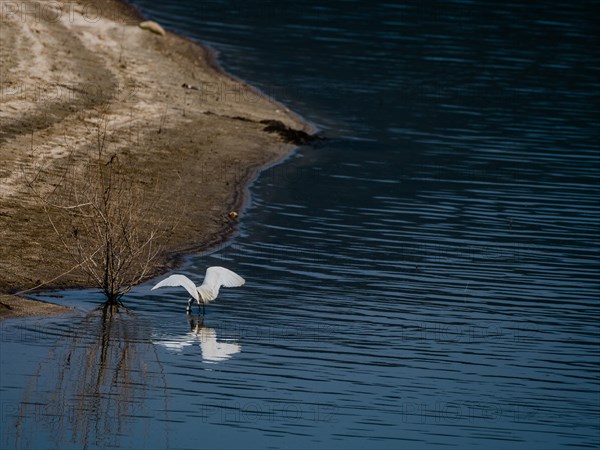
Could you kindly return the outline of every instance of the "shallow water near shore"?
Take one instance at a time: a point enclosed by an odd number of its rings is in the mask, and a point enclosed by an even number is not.
[[[598,53],[592,49],[592,13],[576,6],[548,3],[544,9],[519,3],[479,6],[466,2],[428,3],[302,2],[288,6],[251,2],[160,2],[145,0],[136,2],[148,16],[169,28],[216,46],[226,69],[259,87],[318,125],[330,140],[315,148],[303,148],[287,161],[264,172],[252,187],[252,200],[233,243],[214,253],[190,258],[182,272],[199,283],[208,265],[223,265],[247,278],[246,287],[225,290],[203,317],[186,315],[184,290],[148,291],[152,283],[138,288],[124,300],[134,314],[101,315],[99,293],[84,290],[41,299],[76,306],[78,311],[65,317],[0,321],[1,349],[2,448],[433,448],[547,448],[598,447],[600,408],[598,302],[599,162],[594,106],[598,104]]]

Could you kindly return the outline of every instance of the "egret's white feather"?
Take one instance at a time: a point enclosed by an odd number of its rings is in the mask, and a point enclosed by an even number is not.
[[[245,281],[244,279],[232,271],[220,266],[214,266],[208,268],[205,275],[205,278],[202,284],[198,289],[204,302],[210,302],[217,298],[221,286],[228,287],[238,287],[244,285]]]
[[[200,300],[198,291],[195,285],[187,276],[175,274],[163,280],[154,286],[151,290],[154,290],[163,287],[172,287],[179,286],[184,287],[189,294],[197,301]]]

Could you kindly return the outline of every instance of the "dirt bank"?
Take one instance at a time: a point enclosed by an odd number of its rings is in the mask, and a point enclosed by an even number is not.
[[[40,206],[32,201],[23,177],[43,167],[46,172],[59,171],[67,156],[87,154],[97,144],[95,131],[102,119],[106,127],[108,148],[111,152],[126,155],[131,162],[131,177],[141,185],[161,182],[162,197],[180,196],[186,211],[167,243],[167,251],[152,269],[155,275],[173,265],[176,255],[209,248],[231,236],[237,223],[228,213],[243,206],[245,188],[260,169],[277,161],[290,152],[294,145],[276,131],[287,128],[310,132],[308,126],[286,108],[259,94],[251,87],[222,73],[216,66],[211,51],[168,31],[164,36],[139,26],[141,19],[133,9],[119,2],[106,0],[86,3],[44,1],[7,3],[1,12],[0,27],[0,238],[3,245],[0,265],[0,293],[13,294],[44,284],[44,288],[88,286],[90,281],[75,271],[55,279],[74,265],[62,248]],[[15,297],[9,303],[5,295],[0,305],[0,317],[13,311]],[[162,215],[172,214],[162,204]],[[29,313],[44,312],[30,307]],[[284,125],[273,127],[274,120]]]

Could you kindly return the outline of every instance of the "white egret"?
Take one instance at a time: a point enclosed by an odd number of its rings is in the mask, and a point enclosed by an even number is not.
[[[203,284],[197,287],[187,276],[175,274],[169,277],[155,285],[151,290],[154,290],[163,287],[171,287],[180,286],[186,289],[188,293],[193,297],[188,300],[187,313],[191,313],[193,300],[197,301],[198,305],[202,307],[202,314],[204,314],[205,308],[205,304],[215,300],[218,296],[220,287],[238,287],[244,285],[245,281],[242,277],[231,271],[225,268],[217,266],[207,268]]]

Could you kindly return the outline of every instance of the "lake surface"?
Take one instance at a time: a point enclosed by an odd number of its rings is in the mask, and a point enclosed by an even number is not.
[[[331,2],[178,1],[136,0],[144,13],[167,27],[215,46],[226,69],[280,100],[318,126],[330,139],[316,148],[302,148],[284,163],[265,172],[252,186],[252,202],[241,222],[240,235],[228,246],[212,254],[193,257],[181,272],[200,282],[207,265],[224,265],[248,279],[245,288],[224,290],[217,303],[208,306],[205,319],[185,316],[186,293],[179,289],[149,292],[150,284],[138,288],[124,300],[136,313],[103,320],[99,312],[90,312],[102,299],[95,291],[70,292],[48,300],[77,305],[78,311],[70,317],[1,321],[2,448],[385,448],[596,448],[600,447],[599,212],[598,103],[600,62],[591,9],[583,2],[510,3],[439,2],[374,3],[354,0]]]

